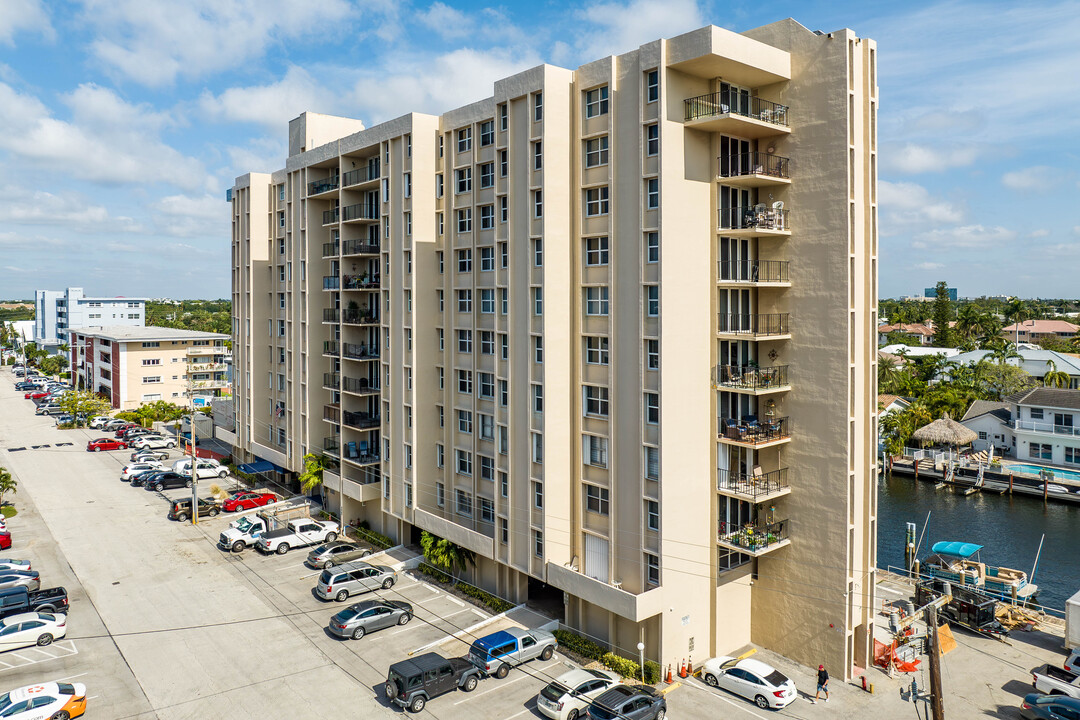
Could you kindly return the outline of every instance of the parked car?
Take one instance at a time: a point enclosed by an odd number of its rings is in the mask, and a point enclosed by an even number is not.
[[[110,438],[99,438],[94,440],[89,441],[87,445],[87,451],[99,452],[103,450],[110,450],[125,449],[129,446],[124,441]]]
[[[1080,700],[1080,675],[1067,669],[1050,664],[1046,664],[1032,671],[1032,685],[1037,691],[1050,695],[1066,695]]]
[[[66,615],[49,613],[24,613],[6,617],[0,620],[0,651],[7,651],[36,645],[43,647],[52,643],[54,639],[63,638],[66,634]]]
[[[128,424],[127,421],[114,418],[106,421],[100,428],[107,431],[114,431]]]
[[[562,674],[541,690],[537,697],[537,710],[553,720],[576,720],[584,715],[591,701],[607,690],[619,683],[619,676],[607,671],[583,669],[575,669]]]
[[[367,544],[343,541],[334,541],[318,546],[309,552],[306,561],[310,566],[325,569],[337,565],[364,558],[374,553],[374,547]]]
[[[721,688],[753,701],[761,709],[779,709],[785,707],[796,699],[798,695],[794,682],[768,664],[751,658],[742,659],[725,656],[721,656],[705,661],[701,671],[701,677],[709,686]]]
[[[146,490],[160,492],[166,489],[172,489],[184,487],[189,488],[193,485],[190,477],[173,471],[160,471],[146,477],[143,482]]]
[[[2,530],[4,531],[0,531],[0,549],[10,549],[12,545],[12,538],[10,532],[6,530]]]
[[[31,591],[24,587],[14,587],[0,591],[0,618],[27,612],[44,612],[49,613],[66,612],[69,602],[65,588],[60,587]]]
[[[384,688],[387,700],[414,713],[420,713],[430,699],[459,688],[468,693],[475,689],[480,679],[479,671],[464,658],[444,658],[436,653],[426,653],[391,665]]]
[[[351,596],[379,589],[390,589],[396,581],[397,575],[393,569],[382,566],[374,566],[359,561],[322,571],[315,587],[315,594],[322,599],[343,602]]]
[[[142,450],[145,449],[169,449],[176,446],[175,440],[161,436],[153,436],[145,435],[136,437],[131,443],[132,447]]]
[[[50,394],[48,391],[34,387],[35,388],[31,389],[24,393],[24,399],[38,400],[46,397]]]
[[[23,380],[15,383],[14,386],[15,390],[19,391],[23,391],[32,389],[36,387],[36,385],[27,381]]]
[[[301,518],[288,521],[285,528],[264,532],[255,543],[256,548],[266,553],[286,554],[292,547],[304,547],[320,543],[329,542],[337,539],[337,524],[331,521],[322,521],[309,518]]]
[[[171,504],[169,512],[167,516],[169,520],[176,520],[180,522],[186,522],[191,516],[191,498],[175,501]],[[215,501],[198,498],[198,507],[199,517],[214,517],[218,515],[220,511],[220,506]]]
[[[92,429],[100,429],[102,428],[113,419],[108,416],[102,416],[100,415],[89,418],[88,427]]]
[[[1063,665],[1064,669],[1074,672],[1080,673],[1080,648],[1076,648],[1071,650],[1070,654]]]
[[[527,630],[519,628],[510,628],[481,637],[472,643],[469,653],[469,658],[484,675],[493,675],[500,679],[505,678],[511,668],[538,657],[545,661],[549,660],[557,647],[557,641],[552,633],[541,630]]]
[[[649,686],[616,685],[600,694],[588,708],[588,717],[594,720],[663,720],[666,715],[666,700],[664,696]]]
[[[215,478],[213,477],[224,478],[228,476],[228,468],[222,465],[216,460],[209,458],[199,458],[197,465],[197,477],[200,479]],[[185,458],[174,463],[173,468],[175,471],[190,475],[190,470],[191,462],[190,458]]]
[[[153,461],[142,461],[130,463],[123,468],[120,475],[120,480],[129,480],[135,474],[152,471],[159,471],[164,468],[161,462],[155,460]]]
[[[136,426],[123,428],[117,431],[115,435],[116,437],[130,441],[132,441],[140,437],[162,437],[161,433],[149,428],[145,428],[137,425]]]
[[[169,452],[165,450],[150,450],[137,450],[131,454],[129,459],[134,462],[141,462],[165,460],[169,458]]]
[[[354,604],[332,616],[328,623],[328,630],[337,637],[359,640],[367,633],[388,627],[407,624],[412,619],[413,609],[411,604],[400,601],[367,600]]]
[[[229,527],[220,533],[218,544],[219,548],[239,553],[247,547],[254,545],[265,531],[268,525],[267,520],[263,518],[261,512],[251,516],[245,516],[230,523]]]
[[[0,589],[6,589],[16,587],[24,587],[31,591],[35,591],[39,589],[41,584],[38,571],[33,571],[10,570],[8,571],[0,571]]]
[[[1025,720],[1071,720],[1075,718],[1080,718],[1080,700],[1071,697],[1059,695],[1043,695],[1036,692],[1026,695],[1020,707],[1021,717]]]
[[[48,415],[57,414],[63,412],[62,408],[58,404],[52,403],[48,403],[39,406],[35,411],[35,415]]]
[[[31,565],[31,561],[27,560],[6,558],[4,559],[0,559],[0,570],[17,570],[28,571],[32,569]]]
[[[64,424],[73,424],[75,421],[75,416],[67,413],[56,415],[54,417],[55,424],[58,426]]]
[[[144,487],[146,482],[160,473],[169,471],[163,470],[149,471],[151,472],[133,474],[129,480],[131,487]]]
[[[45,682],[12,690],[0,696],[0,716],[6,720],[38,720],[44,718],[73,718],[82,716],[86,709],[86,690],[84,685],[79,683]]]
[[[273,493],[261,493],[246,491],[240,491],[233,494],[223,502],[222,508],[227,512],[233,512],[252,509],[270,504],[277,501],[277,496]]]

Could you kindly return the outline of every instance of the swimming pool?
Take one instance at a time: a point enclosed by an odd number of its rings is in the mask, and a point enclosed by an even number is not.
[[[1065,470],[1034,465],[1015,463],[1011,463],[1003,467],[1009,469],[1019,472],[1038,476],[1041,470],[1049,470],[1053,472],[1055,478],[1060,479],[1066,479],[1080,482],[1080,472]]]

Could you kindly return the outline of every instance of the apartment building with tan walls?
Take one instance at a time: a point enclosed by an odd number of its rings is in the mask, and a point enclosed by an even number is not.
[[[821,34],[786,20],[740,34],[710,26],[571,69],[543,65],[495,82],[492,97],[436,116],[413,113],[366,129],[354,120],[307,113],[289,123],[290,155],[279,172],[242,175],[231,190],[237,453],[299,472],[306,452],[324,453],[332,464],[323,485],[331,509],[409,544],[425,529],[469,548],[478,556],[466,579],[510,600],[538,605],[572,628],[635,656],[638,641],[661,664],[702,661],[753,642],[848,677],[872,652],[875,563],[876,296],[877,289],[875,44],[847,30]]]
[[[132,410],[147,402],[162,400],[181,405],[189,403],[192,397],[219,397],[230,392],[227,361],[230,351],[224,343],[231,338],[225,334],[185,330],[154,326],[104,326],[74,328],[70,329],[70,359],[73,378],[77,388],[90,390],[110,399],[115,410]]]

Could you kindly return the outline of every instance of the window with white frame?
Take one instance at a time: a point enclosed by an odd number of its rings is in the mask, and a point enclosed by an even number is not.
[[[436,198],[442,198],[444,194],[444,177],[441,173],[436,175],[435,179],[436,185]]]
[[[656,263],[659,259],[659,233],[654,231],[645,233],[646,257],[647,263]]]
[[[659,557],[652,553],[644,553],[645,559],[645,564],[646,584],[654,586],[659,586],[660,582],[660,564]]]
[[[467,167],[455,171],[456,183],[456,192],[460,194],[470,192],[472,188],[472,169]]]
[[[533,500],[533,507],[537,509],[543,509],[543,486],[541,482],[533,480],[532,482]]]
[[[479,207],[480,217],[480,230],[489,230],[494,229],[495,221],[495,211],[493,205],[484,205]]]
[[[533,266],[538,268],[543,266],[543,238],[532,238]]]
[[[499,288],[500,300],[500,304],[501,308],[500,311],[501,315],[506,316],[508,313],[508,292],[507,288]]]
[[[609,189],[606,185],[601,187],[591,188],[585,189],[586,207],[586,216],[597,216],[609,214]]]
[[[607,85],[591,90],[585,92],[586,118],[592,118],[608,113],[608,100],[609,90]]]
[[[605,516],[609,515],[610,507],[609,490],[592,484],[584,484],[585,492],[585,499],[586,511]]]
[[[504,103],[499,105],[499,115],[500,131],[507,131],[508,127],[508,105]]]
[[[457,130],[457,149],[458,153],[470,151],[472,147],[472,127]]]
[[[472,272],[472,253],[471,249],[459,249],[457,252],[457,268],[459,273]]]
[[[586,311],[586,315],[591,316],[607,316],[609,313],[609,288],[606,286],[591,286],[584,288]]]
[[[541,170],[543,165],[542,146],[542,141],[534,141],[532,144],[533,168],[535,170]]]
[[[501,360],[509,360],[509,343],[508,334],[504,333],[499,333],[499,339],[501,351]]]
[[[585,164],[586,168],[596,167],[608,164],[609,160],[609,137],[605,135],[600,137],[589,139],[585,141]]]
[[[445,485],[441,482],[435,482],[435,502],[438,507],[444,507],[445,503]]]
[[[479,290],[480,298],[480,314],[494,314],[495,310],[495,302],[494,289],[490,288],[483,288]]]
[[[437,443],[435,447],[436,453],[436,466],[440,468],[444,467],[445,458],[444,447],[441,443]],[[440,416],[442,412],[442,408],[440,406]]]
[[[644,446],[644,467],[646,480],[660,481],[660,461],[659,448],[651,446]]]
[[[543,438],[541,434],[536,432],[531,433],[532,449],[532,461],[540,465],[543,461]]]
[[[660,528],[659,502],[652,500],[646,500],[645,503],[646,526],[648,530],[658,532]]]
[[[648,392],[644,394],[645,416],[647,424],[658,424],[659,420],[659,395],[656,393]]]
[[[463,475],[470,476],[472,475],[472,454],[466,450],[455,449],[455,462],[456,472]]]
[[[657,209],[659,206],[659,178],[649,178],[645,180],[646,198],[646,209]]]
[[[508,150],[499,150],[499,173],[500,177],[507,177],[508,173]]]
[[[478,413],[477,415],[479,436],[483,439],[490,440],[494,440],[494,429],[495,425],[493,416],[485,413]]]
[[[471,395],[473,386],[472,372],[467,370],[457,370],[457,380],[458,392]]]
[[[645,125],[645,138],[646,152],[647,156],[657,156],[659,148],[659,126],[655,123]]]
[[[484,480],[494,481],[495,475],[495,458],[477,454],[480,476]]]
[[[485,121],[480,124],[480,143],[481,147],[492,145],[495,141],[495,134],[494,123],[493,119],[488,121]]]
[[[609,264],[609,239],[607,236],[584,238],[586,266],[603,266]]]
[[[584,337],[586,364],[605,365],[609,365],[609,341],[607,337],[601,336],[588,336]]]
[[[534,383],[532,386],[532,406],[533,412],[542,413],[543,411],[543,388],[541,384]]]
[[[471,330],[457,330],[457,348],[459,353],[472,353],[472,334]]]
[[[457,312],[467,313],[472,311],[472,291],[468,289],[461,289],[456,290],[457,304]]]
[[[589,385],[583,385],[583,403],[585,414],[591,416],[608,417],[609,413],[609,402],[608,387]]]
[[[480,341],[480,351],[481,355],[495,355],[495,333],[492,331],[480,331],[479,335]]]
[[[493,162],[480,164],[480,187],[481,189],[494,187],[495,179],[494,166]]]
[[[646,367],[650,370],[659,370],[659,341],[654,339],[645,340]]]
[[[403,173],[403,195],[406,199],[411,197],[411,173],[407,173]]]
[[[464,233],[471,232],[472,228],[472,208],[457,209],[457,229],[459,233]]]
[[[481,372],[477,373],[478,381],[478,397],[485,399],[494,399],[495,393],[495,377],[492,373]]]
[[[650,70],[645,73],[646,99],[646,103],[656,102],[659,98],[659,70]]]
[[[472,496],[464,490],[455,489],[456,509],[457,514],[471,517],[473,512],[472,503]]]
[[[533,287],[532,290],[534,315],[539,316],[543,315],[543,295],[541,287]]]
[[[543,214],[542,190],[533,190],[533,216],[536,218],[541,218]]]
[[[659,289],[658,285],[645,285],[646,305],[647,317],[659,317]]]
[[[540,122],[543,117],[542,92],[538,92],[533,95],[533,120],[536,122]]]
[[[494,505],[492,500],[485,498],[479,498],[480,510],[480,518],[482,522],[490,523],[494,523],[495,517]]]
[[[493,246],[479,247],[479,258],[480,272],[495,271],[495,251]]]
[[[583,452],[587,464],[598,467],[607,467],[608,463],[608,439],[604,437],[587,434],[583,436]]]
[[[541,364],[543,363],[543,338],[539,335],[535,335],[533,338],[533,342],[534,362]]]
[[[462,410],[460,409],[456,411],[457,414],[458,430],[463,433],[471,434],[473,429],[472,411]]]

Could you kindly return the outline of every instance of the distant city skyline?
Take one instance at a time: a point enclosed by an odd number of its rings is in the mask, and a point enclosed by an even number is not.
[[[969,296],[1069,297],[1079,295],[1072,270],[1080,256],[1080,220],[1072,209],[1080,186],[1074,138],[1080,118],[1080,64],[1080,2],[1018,4],[949,2],[883,7],[847,2],[780,2],[763,9],[709,0],[608,0],[489,6],[477,2],[359,3],[331,0],[308,6],[281,0],[170,3],[130,0],[102,4],[16,0],[0,7],[0,251],[0,294],[31,299],[39,288],[84,286],[101,293],[200,299],[229,297],[229,209],[223,194],[236,175],[253,168],[277,169],[286,153],[286,121],[306,110],[356,117],[369,126],[412,110],[438,113],[487,96],[493,80],[544,62],[571,68],[605,54],[627,51],[657,36],[672,37],[710,22],[738,32],[790,16],[809,28],[826,32],[849,26],[879,42],[879,162],[880,296],[913,295],[943,279]],[[446,82],[466,66],[468,83]]]

